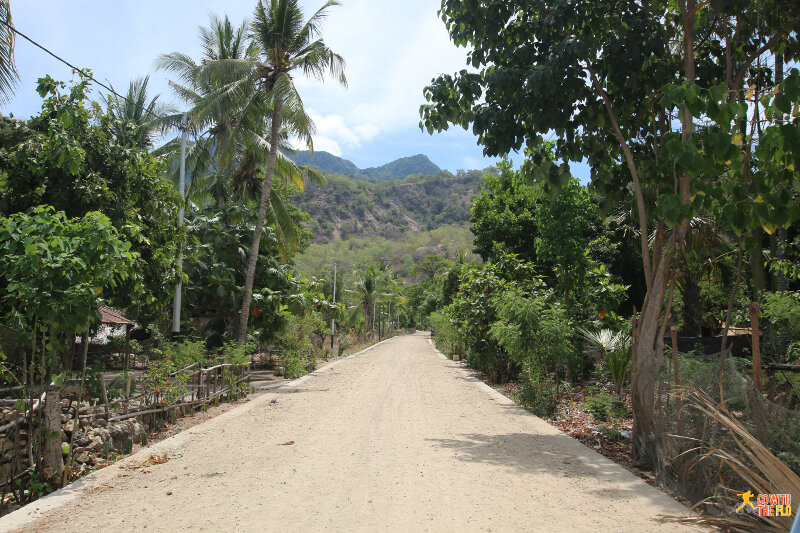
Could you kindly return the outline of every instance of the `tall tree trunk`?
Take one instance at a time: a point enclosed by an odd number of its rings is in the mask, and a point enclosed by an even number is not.
[[[246,340],[248,320],[256,267],[258,258],[260,241],[263,231],[276,164],[277,156],[278,140],[281,112],[281,102],[276,99],[274,105],[271,128],[270,149],[265,178],[263,182],[258,217],[254,232],[248,263],[248,267],[245,282],[237,334],[237,344],[241,346]]]
[[[61,442],[61,418],[60,387],[52,383],[46,389],[43,420],[44,436],[42,471],[43,478],[48,482],[56,486],[60,486],[64,466]]]
[[[631,388],[631,398],[634,416],[633,441],[633,456],[638,463],[652,466],[657,472],[661,457],[659,448],[661,427],[657,418],[655,400],[655,387],[664,352],[663,334],[668,320],[661,321],[670,270],[676,247],[683,245],[689,222],[687,218],[676,226],[666,244],[653,251],[653,255],[658,258],[658,264],[652,264],[652,276],[635,334]],[[695,84],[694,43],[695,0],[684,0],[681,4],[682,30],[685,79],[691,84]],[[685,174],[677,178],[676,188],[681,196],[681,204],[689,203],[690,187],[690,177]],[[693,131],[693,118],[685,107],[682,118],[682,140],[690,139]],[[649,254],[643,254],[643,261],[646,266],[650,259]]]
[[[701,289],[697,277],[689,271],[685,271],[682,276],[680,285],[682,290],[683,308],[683,325],[682,332],[683,336],[698,337],[702,335],[702,310]]]

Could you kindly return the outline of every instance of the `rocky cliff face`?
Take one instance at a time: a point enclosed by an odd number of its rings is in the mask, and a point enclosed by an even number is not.
[[[309,187],[305,193],[296,197],[292,202],[312,216],[308,227],[315,233],[314,242],[318,243],[358,236],[364,237],[379,236],[391,239],[406,231],[419,232],[450,224],[468,225],[472,200],[480,190],[483,174],[477,170],[456,175],[441,171],[435,175],[414,177],[403,180],[372,184],[341,177],[329,176],[327,185],[321,188]]]

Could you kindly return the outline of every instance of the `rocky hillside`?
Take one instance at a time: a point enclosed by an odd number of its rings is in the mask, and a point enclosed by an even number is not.
[[[378,236],[393,240],[408,231],[415,232],[431,230],[449,224],[468,226],[472,199],[481,190],[483,171],[470,171],[454,175],[444,170],[432,175],[412,176],[400,181],[393,180],[370,183],[341,176],[329,175],[326,186],[320,188],[309,186],[305,193],[296,197],[292,202],[312,216],[308,227],[315,233],[315,242],[320,243],[352,237],[367,237]]]
[[[299,164],[313,167],[325,174],[338,174],[362,181],[377,182],[388,180],[400,180],[412,175],[434,175],[442,170],[426,156],[422,154],[401,158],[381,166],[360,169],[350,161],[336,156],[324,151],[299,151],[292,159]]]

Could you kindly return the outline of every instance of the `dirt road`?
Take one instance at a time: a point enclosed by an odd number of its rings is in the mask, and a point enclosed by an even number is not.
[[[77,532],[96,531],[207,531],[212,532],[301,531],[568,531],[614,532],[681,531],[681,527],[654,521],[659,514],[681,514],[686,510],[666,495],[470,378],[460,367],[437,354],[424,334],[397,337],[276,392],[266,393],[244,405],[160,443],[0,520],[0,530]],[[152,454],[169,459],[161,464],[146,460]]]

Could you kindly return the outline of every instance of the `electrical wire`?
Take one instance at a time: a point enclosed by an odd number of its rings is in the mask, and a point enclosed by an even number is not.
[[[57,60],[63,63],[100,86],[104,88],[117,97],[133,105],[137,105],[133,101],[117,92],[111,87],[101,82],[84,70],[77,67],[53,52],[18,30],[11,24],[4,20],[0,19],[0,24],[5,26],[13,32],[48,54]],[[149,110],[144,111],[155,119],[162,118]]]

